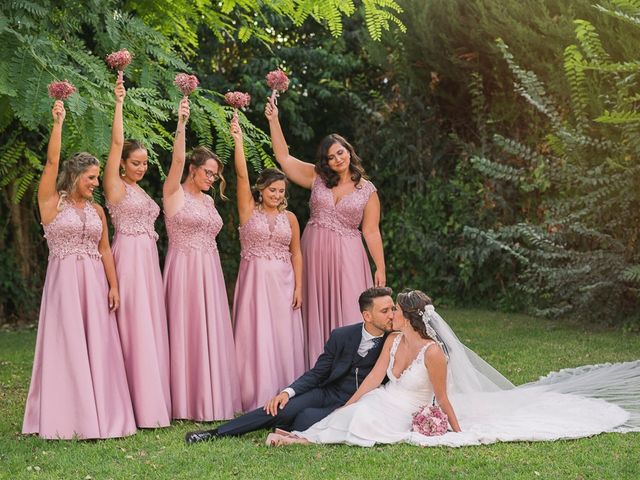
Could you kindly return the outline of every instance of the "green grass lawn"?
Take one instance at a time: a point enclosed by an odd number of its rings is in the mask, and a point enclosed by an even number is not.
[[[282,478],[286,479],[329,478],[428,478],[511,479],[515,478],[590,479],[640,479],[640,434],[606,434],[586,439],[552,442],[524,442],[452,449],[448,448],[421,448],[407,445],[385,446],[368,449],[345,446],[298,446],[283,448],[267,448],[263,444],[267,432],[258,432],[239,438],[226,439],[187,447],[183,441],[184,432],[203,426],[193,422],[175,422],[171,428],[140,431],[137,435],[123,439],[96,441],[48,441],[20,435],[24,405],[30,377],[35,339],[35,331],[0,331],[0,478],[111,479],[149,478],[182,478],[197,479],[220,478]],[[517,384],[534,380],[550,371],[584,364],[622,361],[640,358],[640,336],[616,331],[595,330],[519,315],[482,311],[449,309],[440,311],[464,342]]]

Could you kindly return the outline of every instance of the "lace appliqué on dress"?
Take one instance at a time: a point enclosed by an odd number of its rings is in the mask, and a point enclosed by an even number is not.
[[[292,234],[289,221],[285,212],[279,212],[270,223],[270,217],[261,210],[256,209],[247,223],[239,227],[239,234],[241,245],[241,258],[248,260],[255,258],[259,258],[276,259],[285,262],[290,262],[291,256],[289,248],[291,241]]]
[[[161,210],[154,200],[139,187],[135,187],[123,181],[125,188],[125,196],[121,201],[115,204],[107,202],[107,206],[117,234],[134,236],[146,234],[157,241],[158,235],[155,230],[154,224]]]
[[[51,223],[43,226],[49,250],[49,260],[56,258],[62,259],[75,254],[79,260],[86,257],[101,259],[98,249],[98,245],[102,235],[102,221],[95,209],[88,201],[82,209],[78,209],[65,200],[61,204],[61,209]]]
[[[332,230],[344,236],[359,237],[361,234],[358,228],[362,221],[365,207],[372,193],[376,191],[375,187],[370,181],[362,179],[354,191],[346,195],[335,204],[331,189],[327,188],[320,176],[316,176],[312,189],[310,201],[311,216],[308,224]]]
[[[217,251],[216,237],[223,225],[222,219],[214,205],[213,199],[207,195],[203,195],[198,199],[184,190],[184,204],[178,212],[165,220],[169,241],[169,248],[185,252],[194,249],[202,250]]]

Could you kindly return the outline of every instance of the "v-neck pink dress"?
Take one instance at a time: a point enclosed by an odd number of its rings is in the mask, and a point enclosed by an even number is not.
[[[303,301],[302,310],[305,333],[307,360],[307,366],[313,365],[323,351],[325,343],[333,329],[362,321],[357,298],[366,289],[374,285],[370,265],[359,228],[363,218],[365,207],[371,195],[377,190],[370,181],[362,179],[354,191],[346,195],[335,204],[332,192],[317,175],[312,187],[310,202],[311,217],[305,228],[301,241],[303,257]]]
[[[305,371],[303,329],[300,309],[292,309],[295,280],[290,254],[291,228],[286,212],[280,212],[274,217],[270,217],[260,210],[256,209],[247,223],[239,228],[241,247],[241,258],[234,298],[234,326],[237,361],[241,367],[239,374],[243,411],[249,411],[261,406]]]
[[[102,232],[102,222],[94,207],[87,201],[82,209],[77,209],[67,201],[61,201],[61,209],[52,222],[43,226],[49,250],[49,258],[40,311],[34,363],[25,412],[22,433],[27,434],[36,433],[47,439],[95,439],[127,436],[137,432],[127,381],[115,314],[110,313],[108,303],[109,288],[98,247]]]

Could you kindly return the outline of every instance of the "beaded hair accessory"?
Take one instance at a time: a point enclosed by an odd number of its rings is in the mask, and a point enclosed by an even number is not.
[[[449,357],[448,349],[447,347],[431,324],[431,318],[434,313],[435,315],[435,307],[429,304],[425,306],[423,310],[419,312],[419,316],[420,315],[425,326],[427,335],[431,338],[438,343],[438,344],[442,349],[448,359]]]

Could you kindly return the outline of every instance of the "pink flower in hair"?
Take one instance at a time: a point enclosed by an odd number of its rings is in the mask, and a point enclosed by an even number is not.
[[[65,100],[77,91],[76,87],[68,81],[64,80],[65,81],[54,81],[48,85],[48,96],[56,100]]]
[[[436,436],[445,434],[448,429],[448,417],[440,407],[436,405],[428,405],[421,408],[413,414],[412,421],[412,430],[426,436]]]
[[[276,70],[269,72],[266,76],[267,83],[269,87],[272,90],[271,99],[274,103],[277,103],[276,96],[278,92],[283,92],[287,90],[289,85],[289,79],[285,73],[281,69],[276,69]]]
[[[118,70],[118,81],[122,81],[123,74],[123,70],[131,63],[132,59],[132,55],[129,51],[125,49],[121,49],[106,56],[106,61],[110,68]]]
[[[185,96],[187,96],[194,92],[199,84],[199,80],[195,75],[191,75],[184,73],[178,73],[175,78],[174,84],[175,84],[180,92]]]
[[[251,100],[250,94],[242,92],[236,91],[234,92],[230,92],[226,93],[224,97],[227,104],[237,109],[241,109],[247,107]]]

